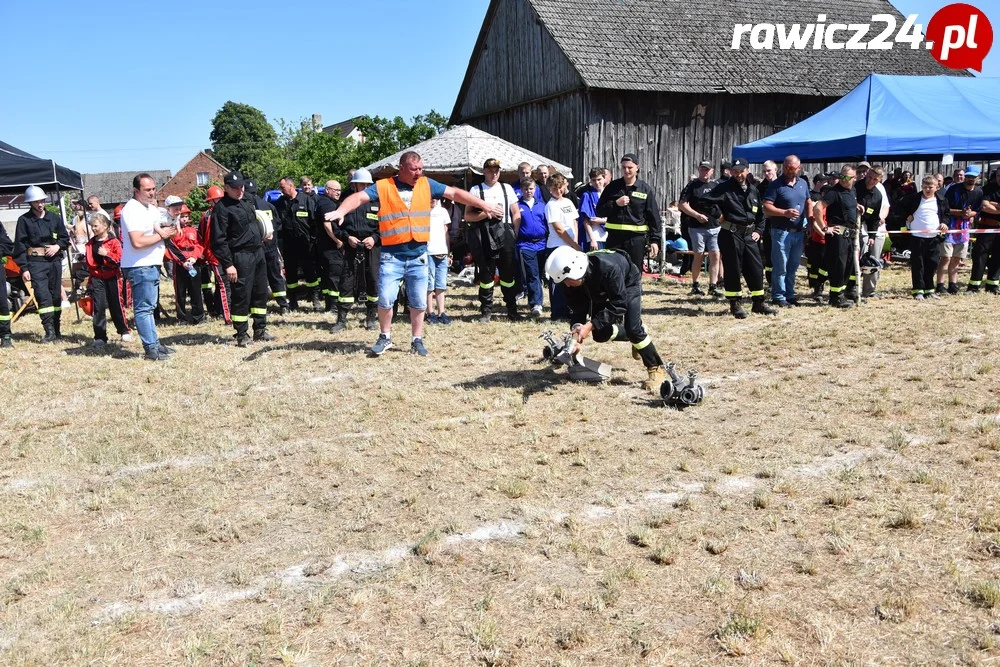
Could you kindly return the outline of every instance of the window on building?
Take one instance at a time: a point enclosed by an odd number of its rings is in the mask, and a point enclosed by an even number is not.
[[[209,185],[209,172],[198,172],[196,176],[197,180],[197,186],[205,186]]]

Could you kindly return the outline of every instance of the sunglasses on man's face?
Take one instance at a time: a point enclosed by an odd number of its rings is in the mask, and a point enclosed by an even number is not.
[[[855,176],[850,176],[842,175],[839,177],[841,181],[842,180],[849,182],[853,180],[854,180]]]

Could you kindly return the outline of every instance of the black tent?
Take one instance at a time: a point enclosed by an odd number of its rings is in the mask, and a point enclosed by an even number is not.
[[[47,190],[84,190],[80,173],[58,165],[52,160],[41,159],[0,141],[0,191],[22,190],[30,185],[36,185]]]

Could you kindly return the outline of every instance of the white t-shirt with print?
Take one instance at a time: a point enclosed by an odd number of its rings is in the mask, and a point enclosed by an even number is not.
[[[553,223],[560,222],[564,228],[565,232],[576,242],[578,214],[576,207],[570,199],[564,197],[560,199],[551,198],[545,207],[545,218],[549,227],[546,248],[554,248],[566,245],[565,240],[554,230]]]
[[[473,195],[481,198],[489,204],[493,205],[499,204],[501,208],[505,208],[504,215],[504,222],[508,224],[513,224],[510,207],[517,204],[518,198],[510,184],[498,182],[489,187],[484,184],[474,186],[468,191]],[[504,205],[504,190],[507,195],[506,208]]]

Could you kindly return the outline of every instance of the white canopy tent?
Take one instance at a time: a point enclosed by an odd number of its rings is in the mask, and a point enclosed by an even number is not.
[[[425,175],[432,177],[449,176],[457,181],[470,180],[473,174],[481,175],[483,165],[487,159],[495,158],[501,163],[501,179],[506,180],[516,177],[518,164],[528,162],[534,168],[541,164],[548,164],[571,180],[573,175],[569,167],[468,125],[459,125],[416,145],[391,155],[365,167],[371,172],[374,178],[382,178],[397,172],[401,155],[408,151],[416,151],[422,157]]]

